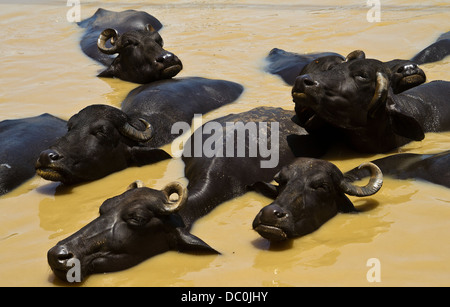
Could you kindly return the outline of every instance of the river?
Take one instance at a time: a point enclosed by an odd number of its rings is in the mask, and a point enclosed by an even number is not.
[[[313,233],[281,246],[272,246],[252,230],[251,222],[261,208],[271,200],[252,192],[223,204],[195,224],[192,232],[218,250],[222,255],[199,256],[174,252],[163,253],[123,272],[91,275],[81,286],[439,286],[450,286],[450,191],[440,186],[413,180],[396,180],[387,178],[380,192],[368,198],[350,198],[361,212],[357,214],[339,214]],[[370,7],[363,1],[318,0],[313,2],[280,0],[166,1],[80,1],[81,19],[88,18],[100,7],[115,11],[130,9],[143,10],[158,18],[164,26],[161,32],[166,49],[178,55],[184,66],[178,77],[197,76],[235,81],[243,85],[246,91],[237,101],[205,115],[203,121],[261,106],[277,106],[293,110],[291,90],[281,79],[263,71],[264,59],[273,47],[300,53],[331,51],[345,55],[356,49],[363,49],[367,56],[385,61],[396,58],[410,58],[450,29],[449,1],[381,1],[379,21],[370,20]],[[66,16],[71,8],[66,1],[6,1],[0,0],[0,27],[2,31],[0,77],[0,120],[28,117],[47,112],[65,119],[91,104],[107,104],[119,107],[128,92],[139,85],[114,79],[103,79],[95,77],[102,67],[82,53],[79,44],[82,30]],[[179,158],[143,167],[133,167],[88,184],[65,188],[36,176],[13,191],[0,197],[0,286],[58,286],[63,284],[56,279],[47,263],[47,251],[59,241],[78,230],[98,215],[98,208],[103,201],[122,192],[133,180],[140,179],[149,187],[161,188],[170,181],[179,180],[185,183],[183,163]],[[410,143],[395,152],[432,153],[450,149],[450,133],[429,133],[423,141]],[[328,156],[343,172],[362,163],[385,155],[354,155],[342,149]],[[450,80],[450,56],[442,61],[422,66],[429,80]],[[371,280],[372,258],[376,258],[378,280]]]

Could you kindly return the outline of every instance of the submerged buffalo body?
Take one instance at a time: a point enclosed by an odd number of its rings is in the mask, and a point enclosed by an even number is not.
[[[118,13],[100,9],[91,17],[79,23],[80,27],[86,28],[80,44],[84,53],[108,67],[98,75],[102,77],[115,77],[123,80],[142,84],[164,79],[172,78],[182,70],[182,64],[176,55],[163,49],[163,40],[158,32],[162,25],[156,18],[144,12],[131,10]]]
[[[285,51],[281,49],[275,48],[269,52],[269,54],[266,59],[268,65],[265,67],[265,71],[277,75],[281,77],[283,81],[290,85],[293,85],[297,76],[299,76],[303,68],[308,64],[319,58],[328,57],[332,58],[332,56],[342,60],[345,58],[340,55],[336,53],[328,52],[319,53],[301,54],[294,53]]]
[[[170,250],[218,253],[200,239],[190,234],[189,230],[197,219],[207,214],[219,204],[247,192],[250,185],[259,180],[270,180],[283,164],[293,161],[295,157],[289,145],[289,138],[293,136],[304,137],[304,145],[297,154],[310,155],[319,154],[312,148],[313,142],[308,143],[309,137],[302,128],[292,122],[293,112],[283,110],[279,108],[258,108],[247,112],[229,115],[211,122],[206,123],[196,131],[200,131],[203,137],[199,143],[194,140],[196,136],[195,132],[185,146],[183,157],[185,164],[185,176],[190,181],[186,189],[174,183],[160,191],[134,185],[125,193],[104,202],[100,208],[100,216],[76,233],[60,242],[48,252],[48,263],[57,276],[64,280],[71,266],[71,259],[78,259],[81,264],[81,271],[83,278],[90,274],[125,269],[154,255]],[[253,140],[260,138],[268,149],[274,148],[279,152],[277,164],[272,168],[262,168],[260,163],[270,158],[260,152],[253,156],[251,146]],[[246,144],[237,142],[239,134],[243,130],[226,130],[236,122],[244,124],[253,123],[268,123],[257,128],[264,128],[247,130]],[[218,150],[213,156],[202,151],[208,147]],[[244,144],[243,153],[248,157],[238,157],[239,145]],[[173,193],[179,194],[177,200],[171,201],[168,196]],[[212,137],[218,147],[206,145]],[[278,122],[278,128],[269,124]],[[203,154],[193,155],[199,149]],[[231,144],[229,148],[227,152],[227,144]]]
[[[49,114],[44,114],[34,117],[11,120],[5,120],[0,123],[0,196],[12,190],[27,180],[35,175],[34,165],[37,157],[41,151],[51,145],[54,141],[65,133],[66,129],[66,122]]]
[[[397,154],[372,161],[375,164],[381,169],[384,175],[391,176],[397,179],[417,179],[426,181],[444,186],[450,189],[450,150],[435,154],[419,154],[409,153]],[[366,170],[356,168],[346,173],[346,177],[355,180],[363,179],[369,175]]]
[[[338,128],[342,137],[355,149],[362,152],[385,152],[403,145],[412,140],[422,140],[426,132],[446,131],[450,129],[450,108],[448,102],[448,98],[450,94],[450,82],[442,81],[435,81],[417,86],[396,95],[391,86],[391,72],[384,63],[377,60],[364,58],[351,60],[337,65],[326,71],[313,72],[297,77],[292,93],[298,122],[312,134],[323,120],[328,124]]]
[[[132,91],[122,104],[122,110],[106,105],[95,105],[87,107],[68,120],[68,129],[67,133],[46,150],[41,153],[36,164],[37,173],[45,179],[70,184],[98,179],[132,165],[143,165],[153,163],[170,157],[166,152],[157,148],[163,145],[169,143],[176,138],[178,134],[171,134],[172,125],[177,122],[191,123],[194,114],[203,114],[220,107],[237,99],[243,91],[243,87],[237,83],[221,80],[215,80],[199,78],[187,78],[175,80],[166,80],[142,86]]]
[[[424,64],[439,61],[450,55],[450,31],[443,34],[432,44],[414,56],[411,60],[419,64]]]
[[[272,241],[282,241],[306,235],[314,231],[339,212],[356,212],[355,208],[345,194],[362,197],[371,195],[377,192],[382,186],[383,178],[381,171],[374,164],[368,163],[363,164],[359,168],[369,169],[372,175],[369,183],[365,187],[356,186],[347,179],[333,163],[322,160],[307,158],[300,158],[289,165],[285,166],[273,177],[278,186],[263,182],[258,185],[258,190],[268,196],[275,198],[273,202],[265,207],[258,213],[253,222],[253,228],[263,237]]]
[[[340,61],[344,60],[344,56],[331,52],[327,52],[300,54],[292,52],[288,52],[274,47],[269,53],[266,59],[267,64],[264,70],[269,73],[280,76],[284,82],[290,85],[294,85],[297,76],[308,73],[302,71],[308,64],[316,62],[319,58],[327,58],[327,61],[321,60],[320,66],[320,70],[327,70]],[[450,31],[441,35],[435,42],[418,53],[409,60],[393,60],[398,63],[392,61],[386,62],[393,72],[400,70],[401,71],[411,69],[411,65],[418,65],[435,62],[439,61],[450,55]],[[404,69],[399,66],[391,65],[390,64],[398,64],[402,61],[402,66],[406,66]]]

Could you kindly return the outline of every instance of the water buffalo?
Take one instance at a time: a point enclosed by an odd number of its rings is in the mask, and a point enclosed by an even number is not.
[[[176,138],[178,134],[171,134],[171,128],[174,123],[181,122],[191,123],[194,114],[203,114],[220,107],[235,100],[241,95],[243,88],[240,84],[228,81],[192,77],[159,81],[139,87],[130,92],[122,104],[122,109],[104,105],[95,105],[87,107],[69,119],[67,133],[46,150],[41,153],[36,164],[37,173],[46,180],[60,181],[66,184],[71,184],[99,179],[113,172],[121,170],[131,165],[142,165],[156,162],[171,157],[166,152],[157,148],[163,145],[169,143]]]
[[[69,280],[67,275],[73,264],[70,260],[76,259],[80,261],[79,281],[93,273],[117,271],[125,269],[153,256],[169,250],[190,251],[217,253],[214,249],[188,231],[179,212],[182,207],[186,206],[187,190],[178,182],[169,183],[160,191],[143,186],[138,180],[130,185],[126,192],[106,200],[100,207],[98,217],[74,234],[61,241],[47,252],[48,262],[52,270],[57,277],[65,281]],[[177,194],[177,200],[172,200],[173,194]]]
[[[43,115],[21,119],[7,120],[0,122],[0,195],[7,193],[35,175],[34,164],[39,153],[53,143],[56,139],[64,134],[66,129],[66,122],[49,114],[41,114]]]
[[[72,264],[69,260],[78,259],[81,264],[81,275],[85,277],[90,274],[127,268],[147,258],[168,250],[213,252],[217,252],[201,240],[189,233],[191,227],[198,218],[207,214],[218,205],[225,201],[246,193],[251,185],[258,180],[269,180],[280,170],[281,166],[295,159],[295,154],[310,156],[322,154],[314,146],[314,142],[303,129],[291,121],[294,112],[276,108],[261,107],[242,113],[229,115],[207,123],[197,129],[185,145],[182,158],[185,164],[185,175],[189,182],[186,190],[176,183],[160,191],[134,186],[131,190],[104,202],[100,209],[100,216],[76,233],[60,242],[48,252],[48,263],[57,276],[64,280]],[[289,142],[292,137],[302,138],[304,146],[290,147]],[[179,195],[177,205],[172,205],[168,199],[168,195],[175,191]],[[263,165],[271,160],[275,160],[273,165]],[[294,145],[299,143],[297,138]]]
[[[414,56],[411,60],[418,64],[424,64],[439,61],[450,55],[450,31],[443,34],[432,44]]]
[[[417,86],[398,94],[394,94],[389,76],[391,72],[384,63],[374,59],[357,58],[337,65],[326,71],[314,72],[297,77],[292,93],[298,122],[312,134],[317,118],[335,127],[345,142],[358,151],[376,153],[386,152],[403,145],[413,140],[423,140],[425,132],[436,132],[450,130],[450,109],[447,102],[450,91],[450,82],[442,81],[434,81]]]
[[[93,16],[79,23],[80,27],[87,28],[81,40],[81,48],[90,57],[108,67],[97,76],[102,77],[115,77],[127,81],[144,84],[158,80],[172,78],[182,70],[182,64],[176,55],[163,49],[163,40],[158,32],[162,25],[156,18],[144,12],[131,10],[118,13],[102,9],[99,9]]]
[[[345,194],[362,197],[374,194],[382,187],[383,176],[378,167],[370,163],[364,163],[358,168],[369,169],[371,176],[369,183],[363,187],[357,186],[347,179],[335,165],[327,161],[309,158],[299,158],[292,163],[284,167],[274,176],[274,180],[278,183],[278,187],[268,183],[260,183],[258,187],[259,191],[276,199],[259,211],[253,222],[253,229],[263,237],[271,241],[282,241],[302,236],[314,231],[339,212],[349,213],[357,211]]]
[[[384,175],[393,177],[397,179],[418,179],[441,185],[450,188],[450,150],[435,154],[421,154],[407,153],[397,154],[371,161],[381,169]],[[346,173],[346,177],[352,180],[360,180],[369,175],[365,169],[358,169],[356,168]]]
[[[279,76],[289,85],[293,86],[297,77],[301,75],[319,71],[326,71],[343,62],[359,58],[365,58],[365,53],[360,50],[356,50],[345,57],[336,53],[326,52],[322,53],[300,54],[288,52],[275,48],[269,54],[266,60],[270,63],[264,68],[268,72]],[[425,73],[417,64],[410,60],[402,60],[396,59],[384,63],[389,71],[390,84],[396,94],[425,82],[426,78]]]

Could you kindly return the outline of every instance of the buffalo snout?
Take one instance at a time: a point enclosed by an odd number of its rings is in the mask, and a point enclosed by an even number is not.
[[[273,203],[263,208],[262,208],[255,218],[253,222],[253,229],[259,233],[263,237],[271,241],[283,241],[288,239],[288,235],[286,231],[292,223],[291,214],[285,209],[276,204]]]
[[[59,154],[56,150],[50,149],[48,149],[41,152],[37,163],[44,167],[50,165],[61,158],[62,157],[60,153]]]
[[[48,251],[47,256],[47,260],[55,275],[62,280],[67,280],[67,274],[73,264],[68,260],[75,259],[74,254],[69,251],[66,246],[60,245],[56,245]]]
[[[314,80],[312,76],[308,74],[304,74],[306,75],[301,75],[297,77],[292,91],[294,93],[305,93],[308,89],[314,87],[316,87],[320,84],[315,80]]]
[[[162,78],[171,78],[177,75],[182,69],[182,63],[178,57],[174,54],[168,51],[165,51],[162,53],[157,57],[156,57],[155,61],[162,66]]]

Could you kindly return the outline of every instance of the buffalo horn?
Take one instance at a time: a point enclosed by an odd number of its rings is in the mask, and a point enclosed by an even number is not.
[[[141,131],[132,126],[127,122],[122,126],[121,130],[120,130],[123,135],[127,136],[127,137],[136,141],[143,142],[150,140],[152,138],[152,134],[153,130],[151,124],[146,121],[145,119],[139,118],[139,119],[145,126],[145,130]]]
[[[374,164],[370,162],[361,164],[358,169],[366,168],[370,171],[371,175],[369,182],[366,186],[361,187],[354,184],[344,179],[341,182],[340,187],[346,194],[359,197],[368,196],[372,195],[379,191],[383,183],[383,175],[380,169]]]
[[[171,213],[176,211],[181,208],[182,205],[186,202],[188,193],[187,194],[187,189],[180,183],[175,181],[168,184],[164,187],[162,191],[166,196],[168,200],[164,205],[164,209],[166,213]],[[170,196],[175,193],[178,195],[178,199],[174,200],[170,200]]]
[[[346,62],[357,59],[365,59],[365,55],[364,51],[360,50],[355,50],[353,51],[347,55],[345,62],[346,60]]]
[[[373,116],[375,112],[383,101],[384,101],[387,94],[389,84],[387,79],[385,75],[381,72],[377,72],[376,75],[377,82],[374,95],[368,106],[369,113],[371,117]]]
[[[130,190],[134,189],[139,188],[145,187],[145,184],[140,180],[136,180],[127,187],[127,191]]]
[[[118,53],[118,47],[116,44],[117,39],[119,35],[118,34],[117,30],[109,28],[102,31],[97,41],[97,45],[100,51],[106,54],[113,54]],[[112,47],[110,48],[106,47],[107,40],[111,40],[111,43]]]

